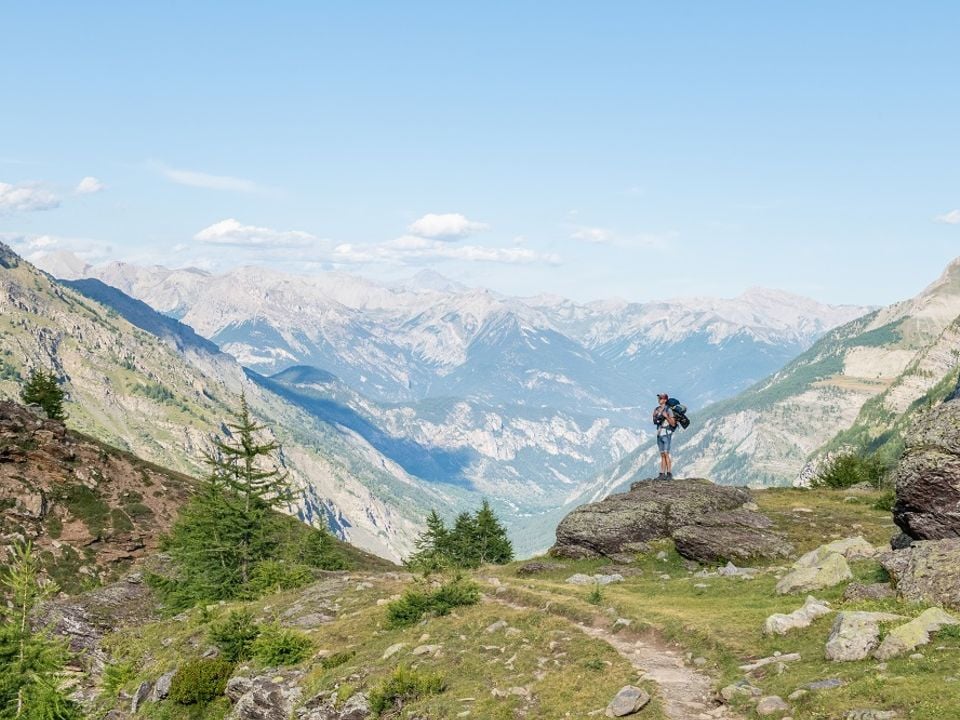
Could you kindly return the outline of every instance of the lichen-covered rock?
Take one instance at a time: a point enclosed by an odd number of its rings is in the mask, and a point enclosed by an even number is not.
[[[551,551],[555,556],[576,558],[606,556],[628,551],[631,544],[670,537],[676,529],[693,523],[699,517],[711,513],[736,509],[752,499],[746,489],[718,485],[702,479],[675,479],[666,481],[644,480],[633,484],[629,492],[614,494],[601,501],[581,506],[566,516],[557,527],[555,544]]]
[[[852,579],[852,574],[848,565],[843,556],[836,553],[831,553],[814,565],[797,567],[781,579],[776,586],[776,593],[785,594],[800,592],[811,592],[825,588],[832,587],[842,582]]]
[[[911,652],[918,647],[927,644],[930,640],[930,635],[949,625],[959,625],[959,621],[939,608],[929,608],[912,620],[891,630],[884,638],[874,654],[877,659],[884,660]]]
[[[912,602],[923,602],[960,609],[960,539],[945,539],[936,541],[918,541],[908,548],[887,553],[880,558],[880,562],[890,575],[899,594],[903,599]]]
[[[838,554],[848,561],[873,558],[876,554],[876,549],[862,535],[833,541],[823,545],[805,554],[794,563],[794,568],[805,567],[815,567],[831,554]]]
[[[783,699],[778,696],[766,696],[761,698],[756,707],[756,712],[758,716],[763,717],[778,715],[782,715],[790,711],[790,707]]]
[[[282,684],[271,678],[263,677],[255,677],[250,680],[249,689],[237,699],[229,716],[229,720],[289,720],[296,702],[300,696],[301,691],[297,685]]]
[[[768,617],[764,626],[764,632],[769,635],[774,634],[783,635],[794,629],[800,629],[808,627],[816,619],[832,612],[829,602],[819,600],[809,595],[802,607],[788,614],[777,613]]]
[[[857,661],[867,658],[879,644],[880,627],[881,623],[903,620],[903,616],[889,613],[867,612],[852,612],[847,611],[838,613],[825,648],[826,659],[837,662]]]
[[[875,583],[866,585],[856,582],[852,582],[845,588],[843,599],[846,602],[853,602],[867,600],[876,601],[895,597],[896,593],[892,587],[887,583]]]
[[[773,523],[765,515],[743,509],[706,514],[695,520],[692,524],[678,528],[672,534],[677,551],[684,557],[702,563],[716,563],[735,560],[742,561],[764,558],[789,557],[793,551],[792,545],[779,534],[769,529]]]
[[[650,696],[643,689],[629,685],[622,688],[610,702],[605,711],[606,717],[624,717],[638,712],[650,702]]]
[[[913,433],[895,472],[896,498],[893,513],[895,522],[906,534],[915,539],[930,540],[949,538],[960,538],[960,400],[951,400],[929,411],[917,425],[918,433]]]

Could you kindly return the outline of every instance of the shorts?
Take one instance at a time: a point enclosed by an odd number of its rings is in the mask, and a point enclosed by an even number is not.
[[[657,436],[657,445],[661,453],[669,453],[671,446],[672,433],[665,433]]]

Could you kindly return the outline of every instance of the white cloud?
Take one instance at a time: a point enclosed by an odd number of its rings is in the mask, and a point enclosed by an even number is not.
[[[438,214],[428,213],[411,224],[408,228],[408,232],[419,237],[443,240],[458,240],[488,229],[488,225],[470,220],[463,215],[458,213]]]
[[[940,215],[935,218],[937,222],[954,225],[960,224],[960,209],[955,209],[944,214]]]
[[[244,225],[235,219],[229,218],[216,223],[200,231],[194,236],[195,240],[209,244],[254,247],[301,247],[311,245],[317,242],[317,238],[309,233],[298,231],[279,231],[271,228],[248,225]]]
[[[216,175],[203,172],[173,168],[157,163],[150,164],[165,177],[178,184],[192,187],[248,193],[262,192],[266,190],[253,181],[246,179],[222,175]]]
[[[351,263],[361,263],[419,264],[427,261],[442,260],[511,264],[524,264],[539,263],[558,264],[560,259],[558,255],[539,253],[528,248],[518,247],[503,248],[473,245],[452,245],[442,241],[407,235],[377,245],[357,246],[350,244],[342,244],[335,247],[331,258],[332,262]]]
[[[74,191],[77,194],[81,195],[94,194],[100,192],[105,189],[106,186],[97,178],[92,176],[86,176],[79,182]]]
[[[614,235],[610,230],[598,227],[579,227],[570,235],[571,239],[596,244],[608,243],[613,239]]]
[[[58,197],[36,183],[23,183],[16,185],[0,182],[0,213],[7,212],[22,212],[48,210],[59,207],[60,201]]]
[[[35,263],[59,253],[69,253],[92,263],[107,259],[112,252],[112,248],[109,244],[87,238],[68,237],[45,234],[34,235],[30,234],[6,233],[0,233],[0,241],[8,244],[19,254],[29,261]]]

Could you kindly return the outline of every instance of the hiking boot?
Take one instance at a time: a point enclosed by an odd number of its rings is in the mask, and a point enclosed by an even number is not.
[[[665,479],[670,480],[674,479],[673,478],[672,472],[667,472],[665,476]]]
[[[661,472],[657,477],[656,479],[659,480],[663,480],[667,479],[667,475]]]

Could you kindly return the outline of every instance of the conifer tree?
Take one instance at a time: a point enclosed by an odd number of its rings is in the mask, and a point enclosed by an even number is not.
[[[472,545],[476,554],[478,564],[505,564],[513,560],[513,550],[511,541],[508,539],[506,531],[492,510],[487,500],[484,499],[481,507],[474,516],[473,529],[474,534]]]
[[[263,428],[252,419],[246,399],[242,396],[237,422],[227,425],[229,436],[215,440],[213,451],[206,457],[211,469],[199,492],[182,511],[172,530],[167,546],[176,563],[180,575],[174,581],[160,584],[172,609],[182,608],[203,600],[216,600],[234,598],[250,579],[257,563],[275,556],[282,536],[274,510],[288,498],[287,474],[277,469],[274,455],[280,446],[274,440],[261,440]]]
[[[0,607],[0,720],[80,720],[81,714],[76,704],[67,699],[59,688],[59,679],[67,660],[67,651],[64,643],[54,640],[46,630],[35,631],[31,628],[30,617],[33,608],[42,600],[58,590],[53,584],[42,585],[40,581],[40,563],[28,544],[16,548],[14,557],[0,580],[8,597],[7,607]]]
[[[60,387],[56,375],[51,371],[33,369],[21,392],[21,399],[25,405],[37,405],[42,408],[49,419],[62,421],[66,418],[63,408],[64,392]]]
[[[426,530],[420,534],[415,542],[417,552],[406,562],[409,566],[426,573],[440,571],[450,564],[450,544],[451,536],[442,519],[433,508],[426,518]]]

